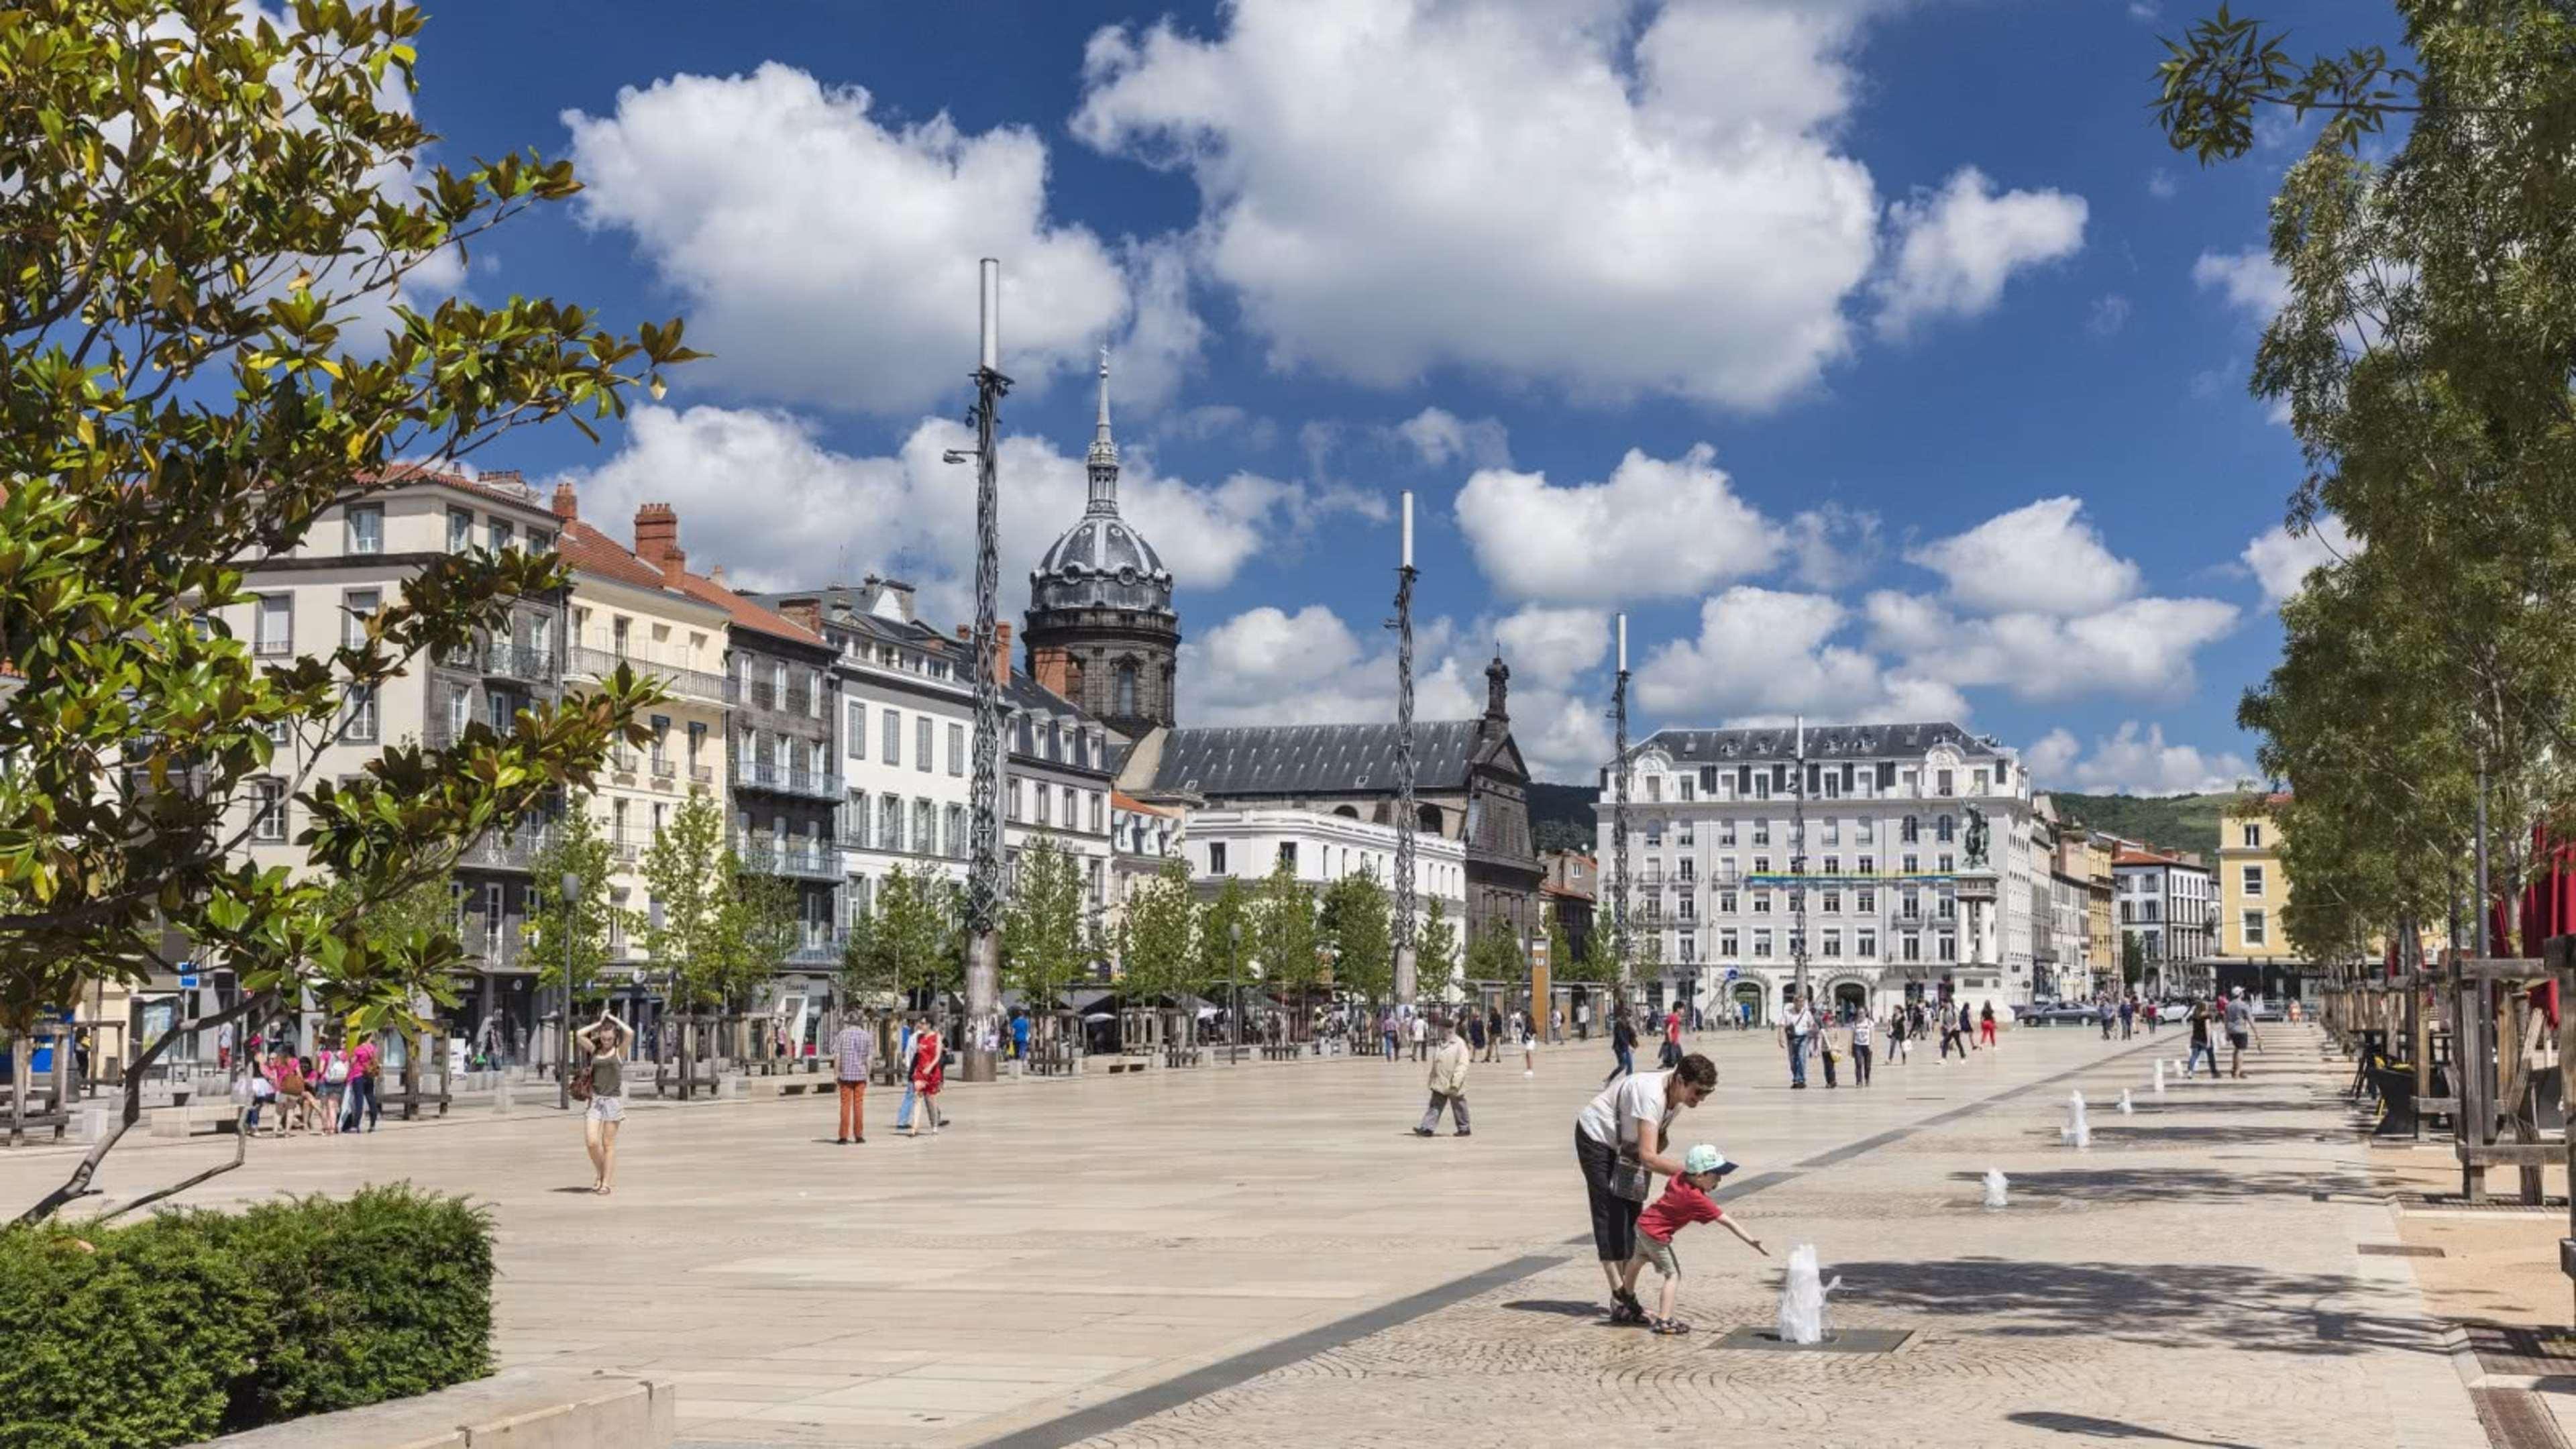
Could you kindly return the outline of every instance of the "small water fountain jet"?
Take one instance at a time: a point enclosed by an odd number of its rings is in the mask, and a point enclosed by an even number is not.
[[[1999,1169],[1989,1169],[1984,1176],[1984,1190],[1983,1207],[1989,1211],[2001,1211],[2008,1207],[2008,1177]]]
[[[2068,1105],[2068,1122],[2061,1130],[2062,1140],[2079,1149],[2088,1149],[2090,1144],[2090,1130],[2086,1115],[2086,1105],[2079,1089],[2071,1094]]]
[[[2160,1099],[2166,1093],[2166,1065],[2164,1059],[2157,1059],[2154,1064],[2153,1094]]]
[[[1791,1250],[1778,1316],[1778,1336],[1783,1343],[1810,1346],[1824,1342],[1828,1336],[1826,1320],[1826,1295],[1842,1287],[1839,1275],[1829,1282],[1823,1281],[1815,1248],[1810,1244],[1797,1244]]]
[[[2133,1115],[2134,1110],[2131,1093],[2128,1089],[2122,1089],[2117,1106],[2118,1113],[2123,1116]]]

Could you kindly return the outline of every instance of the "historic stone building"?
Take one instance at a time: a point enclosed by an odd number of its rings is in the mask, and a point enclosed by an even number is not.
[[[1181,636],[1173,601],[1173,578],[1147,541],[1119,514],[1116,495],[1120,468],[1108,414],[1106,351],[1100,364],[1097,424],[1087,458],[1089,497],[1085,514],[1054,543],[1033,572],[1025,635],[1030,675],[1042,686],[1131,739],[1174,722],[1175,659]]]
[[[1398,728],[1391,723],[1158,729],[1144,734],[1127,755],[1118,788],[1143,801],[1242,810],[1281,808],[1311,810],[1377,824],[1394,824],[1398,807],[1395,762]],[[1544,930],[1537,903],[1545,875],[1534,851],[1528,813],[1528,769],[1510,735],[1507,707],[1508,668],[1498,658],[1488,667],[1489,703],[1481,719],[1415,724],[1416,828],[1464,847],[1463,899],[1472,931],[1509,928],[1524,948]]]

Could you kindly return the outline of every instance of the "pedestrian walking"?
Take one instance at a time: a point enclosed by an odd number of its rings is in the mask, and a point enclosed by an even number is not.
[[[835,1071],[839,1104],[838,1144],[864,1143],[864,1098],[872,1063],[874,1044],[873,1033],[863,1021],[853,1017],[845,1020],[835,1039]]]
[[[913,1083],[910,1069],[916,1040],[923,1027],[924,1019],[917,1012],[904,1020],[899,1030],[895,1053],[890,1063],[890,1070],[905,1092],[899,1106],[895,1130],[908,1133],[914,1118],[918,1101],[918,1093]]]
[[[1853,1084],[1857,1089],[1869,1086],[1872,1064],[1872,1021],[1865,1011],[1855,1019],[1851,1029],[1851,1047],[1853,1070]]]
[[[1486,1047],[1485,1060],[1489,1063],[1497,1061],[1504,1030],[1504,1017],[1498,1008],[1489,1008],[1485,1018],[1486,1034]]]
[[[1945,1063],[1955,1048],[1963,1059],[1967,1053],[1966,1046],[1961,1042],[1958,1022],[1944,1006],[1938,1013],[1940,1032],[1940,1059]]]
[[[1604,1086],[1634,1072],[1633,1056],[1636,1035],[1623,1011],[1612,1015],[1611,1043],[1614,1051],[1614,1067],[1604,1079]]]
[[[937,1107],[936,1098],[944,1083],[944,1048],[937,1030],[926,1023],[916,1035],[908,1075],[911,1098],[918,1103],[910,1128],[911,1136],[919,1137],[922,1121],[927,1120],[932,1134],[936,1135],[943,1123]]]
[[[1837,1068],[1840,1056],[1837,1038],[1839,1028],[1833,1019],[1827,1018],[1815,1035],[1816,1049],[1822,1064],[1826,1089],[1837,1089]]]
[[[1982,1044],[1987,1047],[1994,1047],[1997,1043],[1997,1018],[1992,1002],[1987,1000],[1982,1006],[1979,1018],[1979,1033]]]
[[[1013,1059],[1024,1066],[1030,1059],[1030,1051],[1033,1023],[1028,1014],[1024,1011],[1014,1011],[1010,1025]]]
[[[2226,1004],[2224,1018],[2225,1028],[2231,1048],[2230,1076],[2241,1080],[2245,1075],[2242,1066],[2242,1056],[2251,1039],[2252,1025],[2252,1012],[2241,986]]]
[[[1471,1060],[1484,1057],[1489,1044],[1485,1019],[1481,1013],[1470,1010],[1466,1014],[1469,1053]]]
[[[1533,1021],[1526,1016],[1516,1015],[1520,1045],[1524,1060],[1524,1078],[1534,1078],[1536,1032]]]
[[[1428,1085],[1430,1094],[1429,1105],[1414,1134],[1421,1137],[1433,1136],[1444,1106],[1452,1115],[1455,1137],[1471,1136],[1468,1106],[1464,1097],[1470,1054],[1466,1045],[1459,1037],[1454,1024],[1444,1022],[1440,1031],[1441,1042],[1429,1059]]]
[[[2121,1040],[2131,1040],[2136,1012],[2136,1002],[2133,996],[2122,996],[2118,1008],[2118,1015]]]
[[[1800,999],[1783,1025],[1791,1072],[1791,1088],[1798,1091],[1807,1088],[1806,1065],[1809,1046],[1808,1039],[1816,1029],[1816,1018],[1808,1001]]]
[[[320,1051],[317,1061],[321,1082],[319,1095],[321,1127],[324,1135],[336,1135],[341,1129],[341,1118],[347,1094],[351,1066],[346,1053],[337,1047],[326,1046]]]
[[[1673,1316],[1681,1268],[1672,1241],[1682,1228],[1698,1222],[1717,1222],[1766,1258],[1767,1250],[1726,1215],[1708,1194],[1722,1177],[1736,1168],[1711,1144],[1696,1144],[1683,1156],[1684,1172],[1671,1178],[1663,1195],[1639,1215],[1636,1250],[1623,1271],[1623,1285],[1628,1301],[1635,1302],[1635,1286],[1646,1266],[1653,1265],[1661,1276],[1658,1310],[1644,1320],[1658,1336],[1689,1334],[1692,1325]]]
[[[2194,999],[2189,1012],[2190,1052],[2186,1062],[2185,1077],[2194,1075],[2198,1063],[2206,1055],[2211,1079],[2216,1080],[2220,1075],[2211,1036],[2211,1008],[2207,1001]]]
[[[1381,1014],[1380,1023],[1385,1059],[1391,1063],[1398,1061],[1400,1057],[1398,1042],[1398,1023],[1394,1011],[1390,1009]]]
[[[618,1134],[624,1117],[623,1084],[624,1055],[635,1034],[630,1027],[604,1007],[598,1019],[575,1039],[586,1060],[575,1083],[574,1097],[585,1100],[585,1147],[596,1172],[592,1192],[604,1196],[613,1192]]]
[[[1427,1018],[1417,1010],[1411,1017],[1408,1025],[1413,1051],[1413,1061],[1420,1063],[1427,1060],[1429,1035]]]
[[[1695,1109],[1717,1085],[1717,1070],[1707,1057],[1691,1053],[1672,1071],[1631,1075],[1601,1090],[1579,1114],[1575,1126],[1575,1149],[1587,1192],[1595,1249],[1612,1300],[1611,1321],[1623,1324],[1644,1323],[1647,1317],[1624,1275],[1626,1263],[1635,1255],[1638,1219],[1652,1192],[1654,1174],[1677,1176],[1689,1170],[1684,1159],[1668,1151],[1668,1130],[1681,1109]]]

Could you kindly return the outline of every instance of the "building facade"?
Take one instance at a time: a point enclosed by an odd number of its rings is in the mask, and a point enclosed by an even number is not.
[[[1949,723],[1914,723],[1771,729],[1667,729],[1632,749],[1629,853],[1632,968],[1652,999],[1690,999],[1704,1010],[1772,1021],[1804,975],[1816,1000],[1836,1007],[1875,1008],[1901,996],[1956,994],[2004,1005],[2028,999],[2031,977],[2029,778],[2011,751]],[[1598,815],[1600,860],[1615,858],[1614,808],[1606,768]],[[1606,867],[1596,930],[1618,914],[1617,886]],[[1973,808],[1985,823],[1986,860],[1969,858]],[[1983,960],[1969,938],[1963,895],[1982,917]]]
[[[666,567],[653,566],[578,516],[577,498],[568,486],[558,486],[551,505],[560,527],[559,552],[572,573],[566,681],[573,691],[593,686],[622,667],[659,682],[668,697],[646,717],[653,736],[643,748],[616,747],[585,803],[611,849],[610,903],[622,913],[610,941],[609,977],[643,994],[655,975],[641,931],[626,930],[621,918],[649,919],[653,903],[641,864],[673,814],[688,798],[712,798],[721,808],[728,797],[729,706],[725,665],[730,617],[728,610],[681,587]]]
[[[397,598],[404,583],[443,554],[553,549],[559,522],[515,473],[489,472],[474,478],[424,470],[379,493],[326,510],[293,551],[248,566],[254,603],[220,611],[224,627],[253,641],[254,654],[283,663],[301,655],[319,655],[362,635],[367,617]],[[455,744],[476,724],[506,733],[522,709],[559,698],[564,687],[566,600],[559,596],[514,600],[507,622],[464,648],[420,659],[376,695],[353,693],[337,730],[324,740],[281,735],[271,778],[253,782],[242,801],[247,859],[261,867],[307,868],[305,850],[294,841],[306,824],[292,796],[309,782],[355,776],[390,743],[414,741],[439,749]],[[534,1036],[539,1012],[532,964],[524,956],[524,925],[541,896],[529,864],[551,837],[553,809],[546,809],[468,846],[453,876],[459,937],[474,969],[458,1004],[441,1012],[445,1030],[513,1058],[524,1057]]]
[[[1149,543],[1118,511],[1117,491],[1120,466],[1108,416],[1108,361],[1105,349],[1100,362],[1097,422],[1086,461],[1089,498],[1084,516],[1055,541],[1031,575],[1026,634],[1029,673],[1039,685],[1130,739],[1175,723],[1174,697],[1180,628],[1173,602],[1173,579]]]
[[[1395,773],[1397,730],[1392,724],[1158,729],[1149,732],[1127,753],[1118,787],[1139,800],[1193,810],[1204,808],[1310,810],[1392,827],[1398,807]],[[1534,852],[1528,814],[1528,771],[1510,735],[1507,707],[1508,670],[1497,657],[1488,668],[1488,707],[1480,720],[1416,723],[1414,737],[1417,839],[1426,848],[1436,837],[1460,846],[1465,861],[1463,941],[1483,931],[1508,931],[1525,954],[1544,929],[1538,906],[1544,875]]]
[[[2125,841],[2114,858],[2119,931],[2124,955],[2129,938],[2138,941],[2145,963],[2144,987],[2154,995],[2205,989],[2208,961],[2216,948],[2216,875],[2193,854],[2163,852]]]
[[[1396,875],[1397,827],[1322,810],[1274,807],[1243,809],[1209,808],[1192,813],[1182,849],[1201,895],[1212,895],[1222,880],[1233,877],[1255,891],[1282,861],[1320,897],[1325,888],[1351,875],[1366,875],[1390,886]],[[1447,921],[1460,922],[1466,910],[1467,852],[1460,840],[1418,835],[1415,856],[1416,923],[1426,920],[1436,902]],[[1460,931],[1457,945],[1462,965],[1466,935]]]
[[[1588,948],[1600,881],[1597,862],[1590,854],[1573,850],[1555,850],[1541,856],[1544,879],[1542,888],[1546,906],[1563,930],[1568,953],[1578,961]],[[1565,963],[1554,961],[1551,965],[1561,970]]]
[[[2292,887],[2280,859],[2281,840],[2271,808],[2288,800],[2285,795],[2273,795],[2258,804],[2240,804],[2221,814],[2218,874],[2220,954],[2231,959],[2262,963],[2295,959],[2282,924]]]

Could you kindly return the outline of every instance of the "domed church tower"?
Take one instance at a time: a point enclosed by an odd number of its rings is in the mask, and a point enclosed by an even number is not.
[[[1118,513],[1117,488],[1120,468],[1108,413],[1108,353],[1101,352],[1096,430],[1087,457],[1089,497],[1085,514],[1052,545],[1033,572],[1025,632],[1030,674],[1040,683],[1131,739],[1174,722],[1174,671],[1180,634],[1171,576],[1147,541]]]

